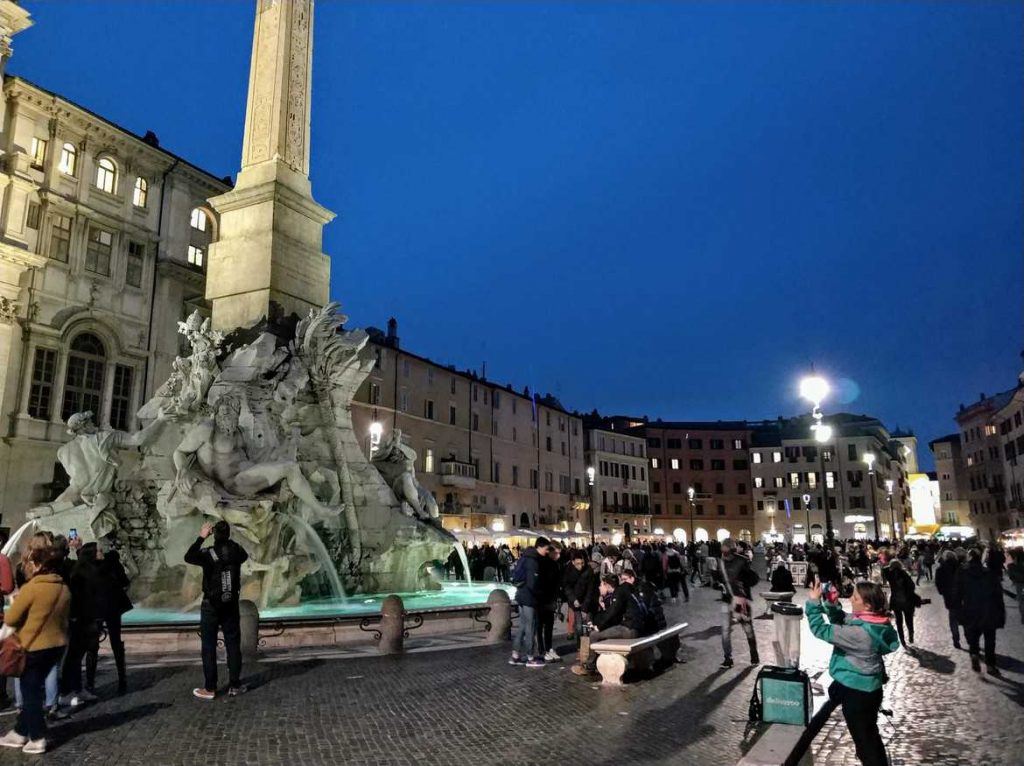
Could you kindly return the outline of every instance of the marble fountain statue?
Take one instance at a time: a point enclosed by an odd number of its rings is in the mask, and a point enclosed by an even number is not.
[[[69,488],[53,501],[29,511],[29,522],[12,537],[7,549],[15,556],[25,536],[39,529],[64,534],[74,527],[85,541],[106,539],[115,543],[132,578],[132,595],[139,607],[180,613],[197,608],[200,597],[200,572],[184,564],[183,555],[205,521],[224,519],[231,523],[234,537],[248,552],[242,595],[265,610],[320,600],[343,600],[348,594],[429,591],[441,588],[432,574],[436,562],[448,558],[455,539],[441,528],[435,499],[417,482],[414,470],[416,453],[393,431],[369,461],[354,434],[350,411],[352,396],[373,367],[365,332],[341,330],[344,320],[333,303],[297,322],[292,329],[266,325],[223,336],[196,312],[178,327],[192,348],[189,356],[176,359],[171,376],[137,414],[142,427],[136,434],[97,427],[90,412],[74,414],[67,423],[71,439],[57,454],[70,478]]]

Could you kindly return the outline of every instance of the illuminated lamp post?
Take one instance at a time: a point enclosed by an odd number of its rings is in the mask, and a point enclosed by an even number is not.
[[[687,496],[689,501],[690,511],[690,540],[691,544],[695,542],[694,537],[694,524],[695,502],[695,495],[696,493],[694,487],[690,486],[687,489]]]
[[[898,538],[894,512],[893,503],[893,497],[894,481],[888,478],[885,482],[892,527],[892,539],[897,540]]]
[[[591,538],[591,544],[592,548],[596,544],[595,539],[594,514],[594,490],[596,470],[594,466],[588,466],[586,470],[588,486],[589,504],[589,519]]]
[[[879,523],[875,493],[875,473],[873,467],[876,460],[876,455],[871,452],[866,452],[863,456],[864,461],[868,467],[868,474],[870,486],[871,502],[871,506],[874,528],[874,536],[875,540],[880,540]]]
[[[799,385],[800,396],[812,404],[812,417],[814,421],[811,427],[812,434],[819,445],[818,449],[822,482],[822,491],[826,530],[825,535],[826,545],[831,548],[834,543],[834,536],[830,503],[828,493],[828,483],[825,470],[824,457],[825,447],[832,438],[832,428],[822,422],[823,417],[820,406],[830,391],[829,383],[822,377],[815,374],[802,378]],[[808,529],[808,540],[810,533]]]

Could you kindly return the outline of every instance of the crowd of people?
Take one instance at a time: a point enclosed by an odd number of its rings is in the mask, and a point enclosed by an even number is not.
[[[14,702],[18,714],[14,728],[0,739],[0,746],[20,749],[27,754],[45,753],[47,722],[66,718],[70,711],[97,699],[95,683],[101,634],[107,635],[117,671],[117,694],[126,692],[127,682],[124,645],[121,636],[122,615],[132,607],[128,594],[129,580],[115,548],[107,543],[82,543],[81,539],[39,532],[31,537],[16,569],[0,553],[0,588],[5,596],[14,596],[4,613],[2,639],[9,642],[12,635],[24,654],[24,666],[20,676],[13,679]],[[10,708],[11,700],[7,690],[7,678],[0,678],[0,705]]]

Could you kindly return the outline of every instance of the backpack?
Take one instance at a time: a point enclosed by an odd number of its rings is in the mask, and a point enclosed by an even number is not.
[[[525,586],[527,577],[526,572],[526,556],[520,556],[516,561],[510,576],[510,580],[512,584],[518,587]]]
[[[212,560],[214,567],[214,576],[210,578],[211,593],[205,594],[212,602],[229,603],[236,599],[239,589],[238,579],[236,575],[236,563],[217,554],[215,546],[206,550]],[[231,550],[225,546],[225,553]]]
[[[667,564],[666,566],[667,570],[675,572],[682,571],[683,567],[681,559],[679,555],[671,554],[667,556]]]
[[[773,666],[765,666],[759,672],[756,678],[748,710],[748,722],[782,723],[805,726],[809,723],[812,705],[812,695],[810,679],[807,673],[796,668],[788,668]]]

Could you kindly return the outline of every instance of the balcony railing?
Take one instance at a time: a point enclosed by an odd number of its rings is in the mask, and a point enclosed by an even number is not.
[[[442,485],[474,489],[477,479],[477,469],[475,464],[453,460],[440,460],[439,466]]]

